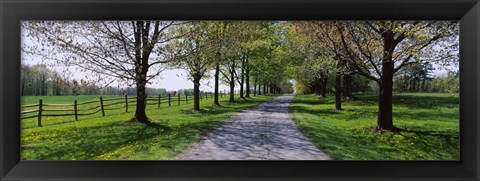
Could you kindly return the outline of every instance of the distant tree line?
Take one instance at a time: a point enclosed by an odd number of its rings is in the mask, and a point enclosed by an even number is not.
[[[36,65],[21,65],[21,96],[59,96],[66,95],[64,96],[75,95],[124,95],[135,96],[137,91],[135,87],[125,87],[123,88],[119,87],[105,86],[103,87],[98,85],[93,81],[88,82],[88,81],[82,79],[78,81],[74,79],[72,80],[65,78],[55,71],[50,69],[44,64],[40,64]],[[153,88],[147,87],[145,91],[146,95],[155,96],[159,95],[164,96],[173,95],[173,91],[176,95],[187,96],[193,96],[195,92],[193,88],[168,91],[164,88]],[[292,83],[285,83],[279,86],[285,90],[293,91]],[[207,92],[205,91],[200,91],[201,96]]]
[[[413,64],[409,66],[405,67],[405,69],[399,72],[394,79],[393,91],[398,92],[425,92],[448,93],[459,93],[459,71],[448,71],[447,73],[435,76],[436,75],[432,75],[432,71],[435,70],[429,62],[424,64]]]
[[[136,88],[132,87],[128,87],[124,88],[122,87],[102,86],[98,85],[93,81],[89,81],[82,79],[79,81],[74,79],[70,80],[61,75],[57,72],[48,68],[45,64],[40,64],[36,65],[21,65],[21,81],[20,90],[22,96],[58,96],[81,95],[136,95]],[[166,89],[162,88],[159,89],[146,87],[146,95],[159,95],[166,96],[168,93]],[[184,92],[189,90],[180,90],[177,92]]]

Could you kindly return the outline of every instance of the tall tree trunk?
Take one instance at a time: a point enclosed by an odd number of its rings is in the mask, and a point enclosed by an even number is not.
[[[220,67],[219,63],[216,63],[215,72],[215,77],[214,94],[214,105],[219,106],[220,106],[219,101],[219,79]]]
[[[392,102],[393,94],[392,96],[393,80],[393,63],[384,63],[383,66],[383,75],[381,79],[379,96],[379,106],[378,117],[377,124],[378,122],[377,129],[379,129],[389,130],[393,129],[392,110]],[[390,73],[387,67],[392,67],[392,71]],[[392,65],[387,65],[390,64]]]
[[[379,88],[380,86],[379,97],[379,107],[377,125],[377,130],[393,130],[392,109],[392,105],[393,101],[392,100],[393,96],[392,94],[393,84],[394,64],[392,60],[392,56],[393,50],[394,45],[393,32],[389,31],[382,34],[384,41],[384,52],[382,64],[382,74],[380,83]]]
[[[193,108],[195,111],[199,111],[200,109],[200,79],[201,79],[199,74],[195,74],[194,77],[194,81],[193,79],[194,85],[194,101]]]
[[[260,83],[258,83],[258,95],[262,95],[262,88],[261,90],[262,84]]]
[[[144,123],[149,123],[148,119],[145,112],[146,107],[145,103],[146,99],[145,93],[146,87],[146,81],[145,76],[146,78],[146,72],[144,73],[142,72],[141,74],[136,76],[137,95],[136,104],[136,109],[134,119],[135,117],[136,121]]]
[[[245,54],[242,60],[241,68],[240,83],[240,97],[241,99],[245,99],[244,96],[244,88],[243,84],[244,86],[245,76]]]
[[[264,84],[263,87],[263,94],[266,94],[266,88],[267,90],[266,85],[267,84]]]
[[[258,81],[256,77],[254,79],[254,86],[253,93],[255,97],[257,93],[256,94],[257,90],[257,81]]]
[[[137,92],[137,100],[135,116],[136,121],[144,123],[149,123],[148,119],[145,112],[146,106],[146,92],[145,94],[147,79],[147,74],[149,65],[148,64],[149,58],[151,51],[154,46],[148,43],[149,23],[143,24],[143,21],[137,21],[134,33],[135,53],[135,65]]]
[[[230,95],[229,102],[233,102],[235,101],[234,96],[235,81],[234,77],[235,79],[234,73],[235,69],[235,65],[232,61],[230,73]]]
[[[352,82],[352,76],[348,74],[344,74],[343,76],[344,88],[343,95],[345,99],[349,99],[353,98],[351,86]]]
[[[393,81],[392,76],[387,73],[386,73],[384,68],[382,68],[383,70],[382,83],[380,83],[380,93],[378,101],[378,112],[377,129],[380,129],[389,130],[393,129],[392,110],[392,100],[393,96],[392,93]]]
[[[341,96],[342,92],[341,83],[341,78],[342,74],[339,72],[337,72],[335,79],[335,106],[336,110],[340,110],[342,109],[341,106]]]
[[[248,55],[245,60],[245,64],[246,68],[244,69],[246,69],[245,73],[246,85],[246,93],[245,97],[250,98],[250,78],[249,74],[250,72],[250,68],[248,62]]]

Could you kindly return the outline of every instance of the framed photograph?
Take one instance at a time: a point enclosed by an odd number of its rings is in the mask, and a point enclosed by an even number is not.
[[[399,1],[256,1],[101,1],[52,1],[1,1],[0,122],[0,180],[7,180],[332,180],[480,180],[478,96],[480,35],[480,5],[477,0]]]

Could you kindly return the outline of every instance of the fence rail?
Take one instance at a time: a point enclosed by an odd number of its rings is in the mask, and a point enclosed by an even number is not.
[[[21,106],[21,108],[34,107],[38,106],[38,104],[31,104],[29,105],[25,105]]]
[[[79,103],[75,99],[73,104],[45,104],[40,98],[38,104],[21,105],[21,119],[26,119],[37,118],[37,126],[42,126],[42,117],[74,116],[76,121],[78,121],[78,116],[83,116],[96,114],[100,112],[102,113],[102,117],[105,117],[105,110],[115,110],[124,109],[127,113],[129,108],[137,105],[136,97],[130,97],[126,96],[119,98],[104,98],[100,95],[99,100],[88,101]],[[160,108],[162,104],[168,105],[169,108],[176,101],[178,106],[182,102],[189,103],[189,101],[193,102],[194,96],[182,95],[178,94],[174,96],[169,94],[165,96],[160,95],[156,96],[147,96],[144,103],[146,107],[149,105],[156,105],[157,108]],[[199,99],[204,100],[213,99],[213,92],[205,92],[200,94]],[[219,91],[219,97],[221,98],[230,94],[225,91]],[[93,105],[94,103],[97,106],[79,109],[79,106]],[[38,109],[23,110],[26,108],[32,108],[35,107]],[[38,113],[35,115],[27,115],[25,114]],[[50,107],[49,109],[45,109],[44,107]],[[43,112],[50,112],[46,114]]]

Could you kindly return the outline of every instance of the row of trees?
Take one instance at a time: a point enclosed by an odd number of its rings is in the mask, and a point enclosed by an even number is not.
[[[104,87],[97,86],[94,82],[83,79],[79,81],[75,80],[70,80],[64,76],[56,72],[51,70],[44,64],[32,65],[34,66],[24,65],[21,66],[21,81],[20,90],[22,96],[33,95],[43,96],[52,95],[56,96],[63,95],[78,95],[82,94],[86,95],[105,94],[113,95],[114,94],[119,94],[118,90],[114,90],[110,87]]]
[[[99,85],[94,81],[89,81],[86,79],[80,79],[80,81],[73,79],[68,79],[68,76],[63,76],[59,73],[50,69],[45,64],[31,65],[21,65],[21,87],[20,91],[22,96],[58,96],[81,95],[136,95],[136,87],[116,87]],[[146,95],[166,95],[168,94],[166,89],[148,88],[147,86],[146,91]],[[181,92],[185,91],[188,92],[188,90],[180,90],[177,92]]]
[[[403,70],[398,72],[394,79],[393,90],[397,92],[426,92],[459,93],[459,71],[448,71],[447,73],[439,75],[432,75],[432,70],[435,70],[429,62],[422,64],[413,64],[407,67]]]
[[[187,70],[194,86],[194,110],[200,110],[200,81],[206,77],[210,71],[214,71],[215,82],[214,103],[219,106],[218,97],[220,80],[227,82],[230,87],[230,102],[235,101],[233,93],[237,83],[239,87],[241,100],[247,98],[254,94],[261,94],[267,92],[275,93],[292,90],[285,68],[285,59],[282,59],[281,38],[275,27],[277,23],[264,21],[197,21],[193,22],[173,21],[71,21],[67,22],[53,21],[30,21],[21,23],[26,35],[33,43],[23,45],[23,51],[29,55],[36,56],[59,64],[78,67],[80,71],[86,71],[92,74],[91,78],[98,78],[94,81],[116,81],[136,86],[137,107],[134,119],[140,122],[149,123],[145,110],[144,101],[146,97],[146,84],[151,81],[167,68],[179,68]]]
[[[235,101],[233,93],[238,84],[241,99],[249,98],[253,94],[268,92],[274,93],[291,91],[290,79],[296,79],[297,88],[312,91],[324,97],[329,90],[335,93],[335,108],[341,110],[341,98],[351,98],[354,89],[365,89],[365,82],[373,81],[377,84],[379,95],[379,107],[377,123],[377,130],[394,130],[392,116],[392,94],[394,86],[394,79],[409,79],[408,86],[396,88],[406,90],[416,90],[423,89],[429,77],[428,62],[444,65],[458,62],[458,23],[447,21],[294,21],[285,22],[265,21],[83,21],[70,22],[31,21],[21,23],[28,37],[38,43],[24,46],[24,52],[50,60],[55,60],[57,64],[72,65],[93,73],[101,80],[117,80],[136,87],[137,107],[134,119],[140,122],[148,123],[144,105],[147,83],[151,81],[167,68],[184,68],[193,84],[194,103],[193,110],[200,110],[199,98],[200,82],[207,77],[215,76],[214,101],[218,106],[219,83],[224,82],[230,86],[230,101]]]
[[[335,95],[335,108],[341,110],[341,98],[352,98],[352,84],[355,80],[360,81],[367,79],[377,84],[379,96],[378,107],[377,130],[390,130],[395,129],[392,118],[392,94],[394,86],[394,78],[398,81],[396,88],[411,91],[416,91],[425,88],[426,83],[430,78],[431,63],[439,64],[444,66],[458,62],[458,23],[446,21],[307,21],[287,22],[286,34],[291,57],[296,60],[296,80],[301,88],[310,90],[324,97],[327,90],[328,83],[332,82]]]

